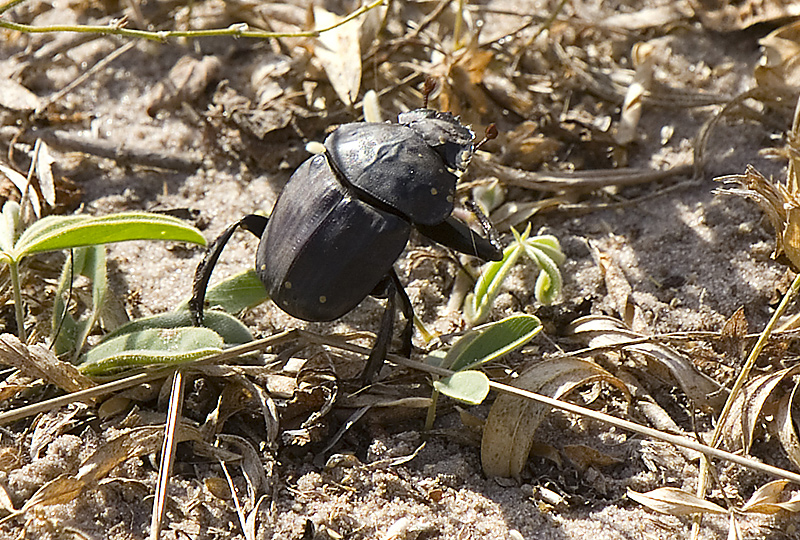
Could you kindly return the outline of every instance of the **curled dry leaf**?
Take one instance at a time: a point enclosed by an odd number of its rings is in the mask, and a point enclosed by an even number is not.
[[[635,140],[637,127],[642,114],[643,104],[643,97],[647,92],[652,82],[654,64],[656,58],[654,45],[649,43],[636,43],[633,48],[631,56],[636,70],[633,80],[627,90],[621,113],[620,124],[615,137],[617,144],[626,145]]]
[[[690,359],[667,345],[646,342],[623,346],[624,349],[642,354],[664,366],[670,373],[687,396],[698,406],[707,410],[718,410],[726,397],[723,390],[714,380],[698,371]],[[572,333],[585,339],[589,347],[604,347],[642,339],[646,336],[627,329],[619,319],[601,316],[586,316],[578,319],[571,324],[570,329]]]
[[[726,510],[718,505],[700,498],[693,494],[677,488],[662,487],[643,494],[628,489],[627,496],[631,499],[655,511],[675,516],[680,516],[701,513],[726,514]]]
[[[781,500],[784,489],[789,482],[786,480],[775,480],[759,488],[751,497],[740,509],[741,512],[759,513],[766,514],[774,514],[782,510],[793,512],[800,512],[800,494],[796,494],[789,499],[781,502]]]
[[[756,377],[746,383],[735,399],[731,407],[731,413],[725,418],[725,423],[721,429],[729,443],[736,448],[742,448],[748,453],[752,444],[756,428],[759,424],[759,420],[765,412],[765,407],[774,405],[778,400],[771,397],[780,383],[800,372],[800,366],[781,370],[775,373],[767,374]],[[782,404],[778,410],[786,409]],[[773,410],[767,414],[773,414]]]
[[[481,445],[481,456],[483,469],[488,476],[509,477],[518,477],[524,466],[534,442],[534,434],[545,415],[550,411],[550,407],[518,397],[507,395],[500,395],[492,406],[485,425]],[[567,357],[541,361],[524,371],[514,382],[515,387],[561,399],[579,387],[588,384],[602,381],[610,384],[621,390],[629,400],[630,396],[624,383],[598,365],[588,361]]]
[[[74,392],[86,389],[95,385],[90,379],[78,371],[74,365],[60,360],[47,348],[37,345],[26,346],[15,336],[11,334],[1,334],[0,339],[0,363],[12,366],[20,370],[24,374],[44,381],[49,384],[53,384],[68,392]]]

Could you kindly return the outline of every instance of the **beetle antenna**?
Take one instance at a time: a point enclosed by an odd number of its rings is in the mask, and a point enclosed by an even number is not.
[[[495,123],[491,123],[486,127],[484,136],[482,140],[475,146],[473,151],[477,151],[481,149],[489,141],[495,139],[498,135],[498,130]]]
[[[502,252],[502,247],[499,240],[499,233],[490,220],[475,201],[471,199],[466,199],[464,202],[464,206],[470,210],[475,216],[487,236],[490,243]]]
[[[436,87],[436,80],[430,76],[425,79],[422,90],[423,96],[424,97],[423,104],[423,108],[428,109],[429,99]]]

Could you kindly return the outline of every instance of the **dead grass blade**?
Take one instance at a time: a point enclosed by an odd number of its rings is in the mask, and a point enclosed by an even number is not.
[[[679,166],[665,170],[633,169],[595,170],[570,172],[531,172],[502,165],[476,154],[470,163],[470,174],[474,177],[496,177],[503,183],[537,191],[582,193],[594,191],[609,186],[629,186],[653,182],[691,173],[691,166]]]
[[[725,509],[715,504],[698,497],[691,493],[680,489],[668,487],[663,487],[644,493],[639,493],[628,489],[627,496],[631,499],[655,511],[665,514],[680,516],[700,513],[727,514]]]
[[[484,428],[481,446],[481,460],[484,471],[488,476],[511,477],[518,477],[526,462],[534,441],[534,434],[545,415],[550,411],[550,407],[514,396],[500,395],[492,406]],[[542,393],[557,399],[565,397],[578,387],[597,382],[606,382],[620,389],[630,401],[630,396],[624,383],[593,362],[567,357],[541,361],[523,372],[514,382],[517,387],[533,392]]]
[[[1,334],[0,339],[0,363],[12,366],[18,369],[24,374],[37,379],[41,379],[47,383],[55,385],[68,392],[76,392],[94,387],[95,383],[91,379],[80,373],[74,365],[60,360],[48,349],[39,345],[25,345],[15,336],[11,334]]]
[[[684,392],[695,404],[707,410],[717,410],[726,396],[717,382],[698,371],[690,359],[669,346],[658,343],[638,343],[624,346],[624,349],[643,354],[666,368]],[[611,345],[640,340],[646,336],[627,329],[619,319],[602,316],[588,316],[577,319],[570,327],[572,333],[587,340],[590,347],[605,347]]]
[[[161,454],[161,458],[152,514],[150,536],[151,540],[159,540],[164,516],[166,510],[167,490],[175,455],[177,440],[177,432],[180,420],[183,402],[184,386],[182,370],[176,370],[174,374],[171,389],[163,442]]]

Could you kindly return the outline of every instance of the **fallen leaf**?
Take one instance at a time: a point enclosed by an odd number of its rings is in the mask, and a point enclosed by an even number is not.
[[[535,432],[544,417],[551,409],[547,406],[522,398],[503,394],[499,396],[492,406],[484,428],[481,446],[481,458],[484,471],[487,476],[508,477],[518,477],[524,467],[533,444]],[[595,382],[603,381],[617,387],[630,399],[627,389],[622,382],[598,365],[588,361],[567,357],[541,361],[524,371],[514,382],[515,387],[561,399],[579,387]]]
[[[329,81],[340,100],[349,107],[355,103],[359,92],[362,72],[361,51],[359,36],[361,25],[361,18],[356,18],[342,25],[321,34],[317,40],[314,49],[314,55],[321,65],[328,77]],[[318,28],[329,27],[339,22],[342,18],[315,4],[313,10],[315,22]]]
[[[800,512],[800,494],[796,495],[785,501],[781,501],[780,499],[786,486],[789,482],[786,480],[775,480],[763,486],[757,490],[739,510],[743,512],[770,514],[774,514],[782,510],[793,512]]]
[[[713,503],[700,498],[693,494],[677,488],[662,487],[643,494],[631,490],[627,490],[627,496],[633,500],[655,511],[675,516],[680,516],[700,513],[727,514],[725,509]]]

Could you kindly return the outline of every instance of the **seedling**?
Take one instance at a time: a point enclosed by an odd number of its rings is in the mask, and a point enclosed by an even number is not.
[[[476,368],[509,353],[525,344],[541,331],[541,322],[537,317],[530,315],[518,315],[472,329],[458,341],[447,351],[436,351],[428,357],[427,362],[457,372],[447,378],[433,382],[434,389],[426,423],[427,430],[431,427],[435,416],[435,410],[439,393],[468,404],[473,405],[481,403],[488,394],[490,386],[488,377]]]
[[[517,263],[520,256],[524,254],[540,268],[536,283],[534,293],[537,300],[544,304],[552,303],[561,291],[562,280],[558,265],[564,262],[565,256],[561,251],[559,242],[554,236],[546,235],[530,237],[530,223],[522,234],[511,228],[516,240],[504,250],[502,260],[486,264],[472,292],[467,295],[463,308],[465,319],[471,324],[479,324],[487,319],[494,301],[501,290],[502,285],[511,269]]]
[[[24,258],[30,255],[43,252],[99,245],[129,240],[161,240],[182,241],[205,245],[205,240],[199,231],[178,219],[168,216],[138,212],[130,212],[97,217],[83,216],[49,216],[37,221],[21,232],[20,204],[8,200],[4,205],[0,219],[0,261],[9,264],[19,338],[25,342],[26,337],[19,270],[20,264]]]

